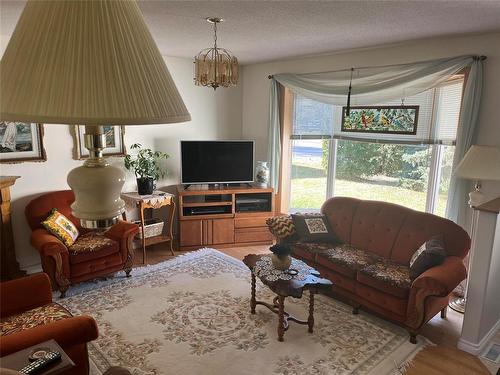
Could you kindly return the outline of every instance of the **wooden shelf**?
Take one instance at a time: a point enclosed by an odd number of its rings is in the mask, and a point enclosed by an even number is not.
[[[183,207],[202,207],[221,206],[231,206],[233,202],[229,201],[224,201],[226,202],[197,202],[199,203],[193,202],[187,203],[183,203]]]

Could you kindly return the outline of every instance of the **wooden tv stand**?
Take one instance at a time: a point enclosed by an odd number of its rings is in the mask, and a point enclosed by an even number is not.
[[[265,221],[274,214],[274,192],[272,188],[265,188],[242,186],[227,186],[215,187],[204,185],[192,185],[187,188],[183,185],[177,185],[177,191],[179,198],[179,227],[180,249],[187,250],[207,246],[216,245],[220,247],[262,244],[271,244],[273,239],[271,234],[268,230]]]

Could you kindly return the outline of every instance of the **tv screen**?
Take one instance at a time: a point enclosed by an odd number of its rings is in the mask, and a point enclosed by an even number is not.
[[[181,166],[182,184],[235,183],[253,182],[254,162],[254,141],[181,141]]]

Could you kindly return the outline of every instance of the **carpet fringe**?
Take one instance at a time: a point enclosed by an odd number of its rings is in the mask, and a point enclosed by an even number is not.
[[[423,340],[425,343],[421,346],[417,348],[402,362],[398,364],[396,360],[394,360],[394,375],[404,375],[406,372],[413,364],[414,359],[418,353],[427,348],[431,346],[435,346],[437,345],[425,337],[419,335],[418,338],[419,340]]]

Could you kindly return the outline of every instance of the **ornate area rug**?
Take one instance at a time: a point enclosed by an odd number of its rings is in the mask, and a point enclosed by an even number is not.
[[[120,274],[111,280],[84,284],[70,289],[71,296],[59,301],[75,314],[87,314],[95,317],[99,327],[99,338],[88,346],[93,374],[100,374],[112,365],[124,366],[136,374],[284,374],[289,375],[398,374],[411,358],[429,342],[420,336],[417,345],[409,344],[406,330],[362,312],[352,316],[350,307],[331,298],[319,295],[315,301],[315,325],[313,334],[307,333],[307,327],[291,323],[284,342],[277,342],[277,316],[262,306],[257,306],[257,315],[250,314],[250,272],[242,262],[212,249],[202,249],[153,266],[148,266],[133,270],[131,279]],[[299,318],[306,318],[308,309],[308,297],[298,299],[286,298],[285,309]],[[263,284],[257,283],[257,299],[271,301],[274,296]]]

